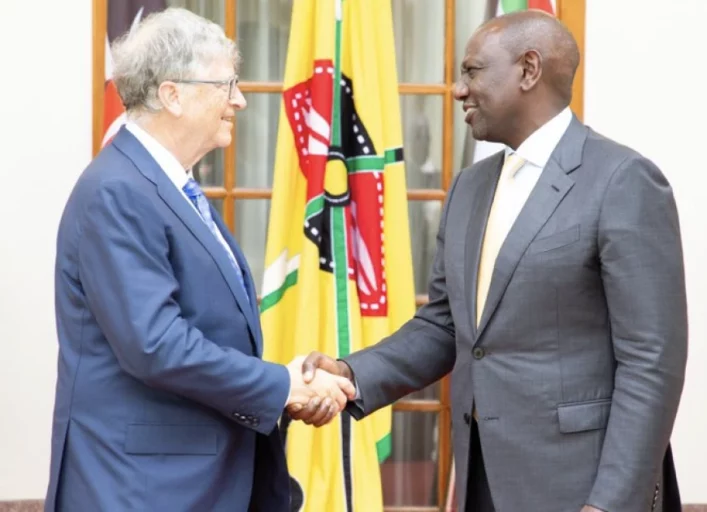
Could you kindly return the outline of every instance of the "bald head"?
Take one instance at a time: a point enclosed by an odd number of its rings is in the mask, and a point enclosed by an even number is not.
[[[567,28],[555,17],[539,10],[526,10],[511,13],[494,18],[481,27],[481,32],[498,32],[501,46],[516,58],[529,51],[535,51],[540,55],[542,66],[542,80],[557,96],[559,101],[566,105],[570,104],[572,93],[572,85],[580,58],[579,48],[574,38]]]

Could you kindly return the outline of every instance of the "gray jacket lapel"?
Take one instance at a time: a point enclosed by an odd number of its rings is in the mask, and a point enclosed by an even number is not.
[[[487,222],[497,183],[504,160],[504,153],[500,152],[479,164],[472,174],[468,188],[472,194],[470,214],[466,238],[465,251],[465,261],[469,270],[465,272],[465,285],[468,309],[470,313],[472,333],[476,331],[476,320],[478,272],[481,250]]]
[[[497,257],[484,310],[479,325],[475,340],[479,339],[498,305],[521,258],[529,245],[553,213],[574,184],[574,180],[568,175],[581,164],[582,152],[588,129],[573,116],[573,120],[552,154],[539,179],[503,244]],[[478,258],[473,269],[474,275],[478,274]],[[483,220],[484,224],[488,217],[488,210]]]

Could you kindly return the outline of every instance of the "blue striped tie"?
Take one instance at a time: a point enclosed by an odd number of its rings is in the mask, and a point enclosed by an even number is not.
[[[187,196],[197,209],[205,223],[216,238],[224,248],[233,267],[236,272],[239,281],[245,292],[246,297],[249,301],[248,292],[241,268],[231,250],[219,232],[217,227],[211,215],[210,207],[207,199],[198,184],[193,178],[189,178],[186,184],[184,185],[183,190]]]

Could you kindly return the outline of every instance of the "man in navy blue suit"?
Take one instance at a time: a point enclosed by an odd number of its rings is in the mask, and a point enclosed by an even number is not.
[[[82,511],[284,511],[289,509],[288,475],[276,422],[286,406],[305,403],[315,397],[338,412],[356,392],[347,380],[319,371],[313,384],[303,384],[300,358],[285,366],[262,361],[262,338],[252,277],[240,248],[188,172],[208,151],[231,144],[234,113],[247,105],[237,85],[238,51],[219,26],[182,9],[171,9],[152,15],[114,45],[114,79],[128,116],[127,124],[83,172],[68,201],[59,227],[55,276],[59,360],[52,440],[52,456],[45,510]]]

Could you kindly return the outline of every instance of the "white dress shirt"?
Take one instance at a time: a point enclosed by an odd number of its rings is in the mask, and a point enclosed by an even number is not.
[[[128,121],[125,126],[127,130],[131,132],[145,148],[165,173],[187,202],[202,219],[201,214],[183,190],[188,181],[191,176],[191,172],[184,169],[176,157],[152,136],[146,131],[134,122]],[[229,246],[218,229],[216,231],[221,245],[234,256]]]
[[[497,204],[498,213],[506,218],[506,221],[501,223],[509,228],[513,225],[539,178],[551,155],[570,124],[572,119],[571,110],[567,107],[554,117],[534,132],[514,151],[507,147],[505,151],[506,157],[514,152],[526,161],[514,175],[504,191],[501,204]]]

